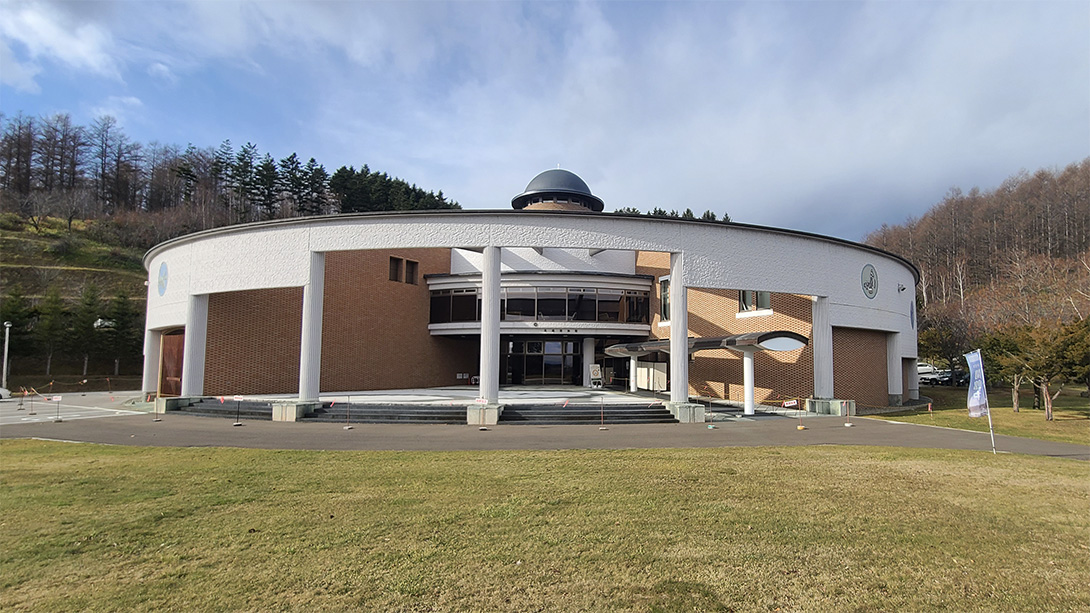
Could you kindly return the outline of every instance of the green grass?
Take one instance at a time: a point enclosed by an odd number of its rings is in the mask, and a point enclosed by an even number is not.
[[[1090,445],[1090,400],[1079,395],[1080,389],[1064,389],[1054,402],[1054,421],[1047,421],[1043,410],[1033,410],[1032,405],[1032,395],[1027,389],[1020,393],[1020,412],[1014,413],[1010,389],[989,392],[988,398],[994,431],[999,434]],[[921,394],[934,400],[933,410],[930,414],[925,407],[908,411],[869,416],[873,418],[934,425],[967,430],[988,432],[988,417],[972,418],[968,417],[966,388],[937,387],[921,386]]]
[[[1070,460],[961,451],[845,447],[491,452],[343,452],[113,447],[21,440],[0,442],[0,609],[50,611],[94,610],[657,611],[1002,611],[1090,609],[1090,464]]]
[[[85,284],[94,282],[108,299],[120,291],[135,300],[143,300],[146,296],[145,282],[148,277],[142,266],[143,251],[137,249],[108,244],[96,239],[88,224],[80,220],[73,221],[71,233],[65,220],[45,217],[37,230],[16,214],[0,214],[0,253],[5,254],[0,264],[0,275],[4,277],[5,285],[18,285],[26,296],[37,298],[44,295],[54,285],[65,299],[76,299]]]

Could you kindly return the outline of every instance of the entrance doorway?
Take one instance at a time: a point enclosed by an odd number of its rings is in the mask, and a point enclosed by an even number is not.
[[[162,334],[160,348],[161,352],[159,372],[160,376],[158,390],[158,396],[179,396],[181,392],[181,384],[184,348],[184,329],[180,329]]]
[[[580,339],[545,337],[505,338],[501,343],[501,363],[505,376],[501,377],[506,385],[582,385],[582,343]]]

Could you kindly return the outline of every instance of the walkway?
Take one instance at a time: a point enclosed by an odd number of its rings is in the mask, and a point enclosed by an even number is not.
[[[956,449],[990,451],[989,434],[860,418],[853,419],[854,427],[846,428],[841,417],[807,416],[803,421],[807,429],[798,431],[799,419],[764,413],[751,418],[732,413],[721,413],[722,420],[707,424],[619,425],[603,430],[597,425],[547,426],[493,426],[483,430],[473,426],[401,424],[356,424],[349,430],[336,423],[294,423],[247,421],[235,428],[230,420],[169,414],[157,422],[150,413],[132,413],[141,406],[126,404],[127,394],[90,393],[62,397],[62,423],[52,422],[56,406],[35,404],[41,421],[25,420],[14,401],[0,401],[0,438],[38,438],[108,444],[187,447],[216,446],[279,449],[365,450],[499,450],[663,448],[754,446],[853,445]],[[1090,461],[1090,446],[996,435],[998,451],[1058,457]],[[588,390],[585,399],[632,398],[621,394]],[[519,390],[537,401],[552,390]],[[65,418],[65,410],[72,414],[109,416],[101,419]],[[446,396],[453,393],[435,390],[406,390]],[[561,396],[545,396],[561,403]],[[579,391],[566,389],[570,395]]]

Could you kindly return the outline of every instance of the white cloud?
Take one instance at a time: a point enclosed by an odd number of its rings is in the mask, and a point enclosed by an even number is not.
[[[15,56],[5,40],[0,39],[0,80],[0,84],[7,85],[19,91],[30,93],[38,93],[41,89],[35,81],[35,77],[42,69],[32,62],[21,62]]]
[[[1019,169],[1069,163],[1090,154],[1090,28],[1090,7],[1076,3],[784,3],[238,2],[193,2],[28,4],[7,2],[19,25],[0,25],[4,86],[27,89],[57,61],[102,76],[118,71],[126,81],[96,94],[100,110],[147,117],[146,126],[169,124],[180,132],[258,143],[280,157],[294,151],[330,166],[367,164],[475,206],[503,206],[534,174],[559,163],[583,176],[609,206],[726,211],[739,221],[785,225],[857,238],[877,219],[894,223],[927,209],[952,185],[991,187]],[[81,33],[73,43],[56,42],[59,24]]]
[[[178,81],[177,77],[170,68],[170,67],[161,62],[153,62],[148,66],[147,71],[148,75],[164,83],[173,85]]]
[[[111,116],[117,119],[119,124],[124,127],[132,124],[140,115],[144,109],[144,103],[138,98],[130,96],[111,96],[92,108],[92,113],[94,117]]]
[[[3,3],[4,20],[0,20],[0,36],[7,42],[15,42],[25,48],[28,56],[33,59],[51,60],[77,70],[88,71],[97,75],[116,79],[120,79],[120,71],[113,53],[113,42],[109,32],[97,23],[84,20],[75,13],[67,11],[63,5],[45,2],[20,2],[11,0]]]

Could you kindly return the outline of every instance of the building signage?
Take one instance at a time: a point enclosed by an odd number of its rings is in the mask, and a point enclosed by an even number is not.
[[[868,264],[863,267],[861,275],[861,285],[863,293],[870,299],[874,299],[878,291],[878,275],[873,265]]]
[[[163,262],[160,267],[158,275],[158,292],[159,296],[163,296],[167,288],[168,280],[168,269],[167,264]]]

